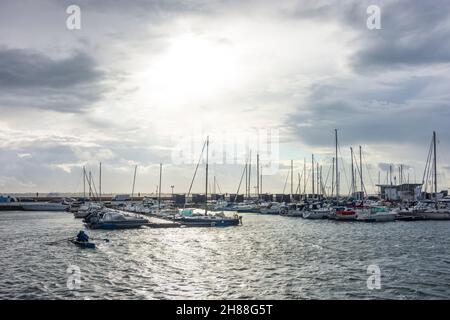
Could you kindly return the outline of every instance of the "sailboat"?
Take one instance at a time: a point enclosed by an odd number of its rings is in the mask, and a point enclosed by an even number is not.
[[[331,218],[335,220],[342,221],[352,221],[356,220],[357,216],[357,212],[352,207],[344,206],[336,206]],[[356,183],[355,184],[354,167],[354,158],[353,149],[354,148],[350,147],[351,157],[351,172],[352,170],[351,179],[351,188],[350,193],[352,197],[355,193]],[[338,176],[336,174],[336,181],[338,180]]]
[[[373,206],[364,204],[364,190],[365,190],[363,182],[362,167],[362,149],[360,145],[359,149],[360,161],[359,170],[361,182],[361,195],[362,193],[361,202],[361,206],[356,209],[356,220],[366,222],[381,222],[394,221],[398,213],[384,206]]]
[[[206,141],[202,150],[202,154],[206,145],[206,149],[205,184],[205,205],[204,212],[200,212],[194,209],[187,209],[185,208],[181,210],[178,215],[174,216],[173,220],[185,226],[198,227],[219,227],[236,226],[242,223],[242,217],[236,214],[232,217],[228,217],[222,212],[215,213],[214,215],[208,214],[208,190],[209,148],[209,137],[207,137]],[[202,156],[201,155],[195,171],[193,179],[188,194],[189,196],[192,186],[197,170],[199,164]]]
[[[327,219],[332,211],[333,209],[327,205],[319,202],[311,204],[310,204],[307,209],[303,211],[303,218],[308,219]]]
[[[438,200],[437,189],[437,151],[436,132],[433,130],[432,144],[429,151],[426,166],[424,172],[424,177],[422,183],[426,183],[426,179],[428,182],[428,176],[425,180],[425,177],[429,175],[431,167],[433,170],[432,177],[434,193],[434,200],[426,201],[422,201],[412,208],[399,211],[399,220],[450,220],[450,210],[447,204],[443,202],[441,204]],[[433,158],[431,161],[431,154]]]
[[[122,229],[133,229],[142,227],[149,224],[149,221],[146,219],[136,215],[131,215],[119,210],[108,208],[104,206],[101,200],[101,165],[100,163],[99,186],[99,190],[100,194],[98,196],[99,202],[95,205],[89,207],[86,211],[86,215],[83,220],[86,226],[91,229],[105,229],[109,230]],[[90,181],[90,188],[92,184],[92,181]],[[134,191],[134,181],[133,183],[133,193]],[[135,176],[136,174],[136,168],[135,170]]]

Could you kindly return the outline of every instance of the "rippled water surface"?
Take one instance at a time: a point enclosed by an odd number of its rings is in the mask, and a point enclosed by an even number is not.
[[[66,241],[51,245],[45,243],[70,237],[83,228],[81,220],[75,220],[71,214],[50,212],[0,212],[0,299],[7,299],[330,299],[334,298],[353,299],[405,299],[410,298],[423,299],[450,298],[450,221],[399,222],[372,224],[350,222],[316,221],[285,217],[243,214],[244,226],[227,228],[144,229],[116,231],[89,231],[90,237],[111,239],[109,243],[98,241],[96,250],[81,249]],[[367,289],[367,265],[378,265],[381,270],[381,290]],[[70,276],[67,270],[70,265],[79,266],[81,273],[80,289],[70,290],[66,284]]]

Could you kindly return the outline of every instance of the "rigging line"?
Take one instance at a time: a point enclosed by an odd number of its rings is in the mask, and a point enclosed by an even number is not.
[[[187,199],[189,198],[192,188],[197,172],[199,166],[202,158],[205,147],[207,142],[205,140],[203,147],[198,161],[196,167],[192,180],[190,186],[186,199],[184,206],[185,209]]]
[[[338,152],[341,158],[341,167],[344,173],[345,180],[348,186],[350,185],[349,182],[346,171],[345,167],[344,163],[345,165],[344,159],[342,155],[340,146],[338,143]],[[340,182],[340,176],[338,172],[337,175],[339,178],[339,186],[341,185]]]
[[[306,175],[306,180],[305,185],[308,185],[309,179],[311,175],[311,170],[309,170],[307,177]],[[304,188],[304,192],[306,196],[306,188]]]
[[[429,176],[429,169],[431,160],[432,152],[433,141],[431,141],[429,150],[426,163],[422,180],[422,188],[425,184],[425,192],[427,191],[427,187]],[[426,176],[426,181],[425,179]]]
[[[301,185],[300,183],[303,178],[304,171],[304,167],[302,170],[302,171],[301,175],[299,172],[298,175],[299,181],[297,182],[299,182],[297,187],[296,194],[299,194],[301,191]]]
[[[223,195],[222,194],[222,192],[219,184],[216,182],[219,192],[219,194]]]
[[[327,174],[325,181],[325,185],[328,183],[329,173],[330,175],[331,165],[328,169]]]
[[[371,173],[368,165],[366,160],[365,153],[366,152],[362,151],[362,157],[368,173],[369,174],[369,178],[371,182],[373,189],[373,191],[375,191],[376,187],[371,177]]]
[[[216,185],[219,191],[219,194],[223,194],[222,193],[219,183],[218,182],[217,176],[216,179]]]
[[[431,140],[430,145],[427,159],[426,166],[424,172],[424,177],[422,182],[424,183],[428,181],[429,177],[429,174],[431,165],[432,149],[432,142]],[[425,178],[425,171],[426,173],[426,181]]]
[[[237,199],[237,197],[239,193],[243,178],[244,178],[244,174],[246,173],[247,165],[249,159],[249,155],[247,155],[247,157],[244,167],[244,171],[243,169],[241,177],[237,192],[236,193],[234,200],[235,203]]]
[[[324,184],[324,182],[322,178],[320,182],[321,188],[323,192],[324,197],[327,197],[327,193],[326,188],[325,189],[328,180],[330,171],[331,171],[331,167],[328,168],[326,179]]]
[[[325,188],[328,182],[329,175],[331,170],[331,166],[328,168],[327,175],[324,183],[322,180],[321,184],[322,182],[322,188],[324,191],[326,197],[326,188]]]
[[[94,199],[99,199],[99,198],[95,185],[94,181],[95,179],[94,174],[91,173],[91,179],[92,181],[90,183],[91,190],[93,191]]]
[[[358,161],[357,161],[355,153],[352,155],[354,156],[354,160],[356,165],[357,171],[358,172],[360,177],[362,176],[362,174],[358,164]],[[362,181],[362,187],[361,185],[363,193],[367,194],[367,192],[365,186],[364,181],[365,180],[361,179]]]
[[[286,179],[283,190],[283,195],[285,194],[285,190],[287,185],[288,179],[290,175],[290,169],[288,169],[288,173],[286,177]]]

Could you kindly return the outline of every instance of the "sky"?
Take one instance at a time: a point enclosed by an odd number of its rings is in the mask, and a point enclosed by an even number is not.
[[[205,152],[200,157],[205,139],[209,136],[210,182],[216,176],[216,191],[235,193],[238,189],[245,162],[251,159],[251,191],[256,185],[256,153],[260,154],[264,192],[290,193],[290,162],[294,161],[294,192],[306,180],[310,191],[311,154],[322,168],[323,180],[331,184],[331,166],[334,155],[334,129],[338,128],[341,190],[347,194],[350,177],[350,146],[357,152],[362,145],[364,185],[372,193],[377,182],[385,183],[390,164],[397,177],[400,163],[405,167],[404,177],[412,182],[421,182],[433,130],[438,134],[438,188],[450,188],[450,71],[450,1],[295,1],[291,0],[209,1],[201,0],[131,1],[21,1],[3,0],[0,5],[0,193],[79,192],[83,190],[83,165],[98,179],[98,165],[102,162],[102,188],[105,193],[131,193],[134,168],[137,164],[136,192],[153,193],[159,182],[159,163],[163,164],[162,192],[187,192],[199,158],[201,162],[192,192],[203,192]],[[380,7],[380,29],[368,28],[367,21],[371,14],[366,11],[371,4]],[[80,29],[68,29],[69,5],[80,7]]]

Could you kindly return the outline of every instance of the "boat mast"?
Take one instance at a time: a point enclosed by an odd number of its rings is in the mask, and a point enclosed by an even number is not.
[[[393,184],[392,175],[392,164],[390,164],[389,167],[389,183],[392,187]]]
[[[250,200],[251,196],[251,157],[252,151],[250,150],[249,164],[249,168],[248,183],[248,197]]]
[[[331,198],[333,198],[334,194],[334,186],[335,172],[334,174],[335,168],[335,159],[333,156],[332,161],[332,176],[331,180],[332,178],[331,185]]]
[[[93,197],[92,196],[92,174],[90,170],[89,173],[89,181],[88,179],[89,183],[89,198]]]
[[[162,179],[162,163],[160,163],[159,181],[158,194],[158,210],[162,209],[161,208],[161,191],[162,187],[161,189]]]
[[[134,175],[132,189],[131,200],[133,200],[135,188],[136,175],[137,171],[137,165],[135,165]]]
[[[291,160],[291,202],[293,198],[293,160]]]
[[[352,172],[351,179],[352,179],[351,184],[351,193],[352,199],[355,193],[355,179],[354,164],[353,160],[354,160],[353,152],[353,148],[351,147],[350,146],[351,154],[351,168]]]
[[[86,199],[86,170],[84,165],[83,168],[83,198]]]
[[[316,185],[317,183],[317,189],[318,199],[320,199],[320,192],[321,194],[320,185],[320,175],[319,168],[319,164],[317,161],[316,166],[316,176],[317,180]]]
[[[259,201],[260,197],[260,176],[259,159],[259,154],[257,154],[257,165],[256,163],[257,169],[257,198]]]
[[[207,136],[206,149],[206,172],[205,191],[205,215],[207,215],[208,209],[208,202],[207,204],[208,196],[208,170],[209,152],[209,136]]]
[[[338,160],[338,138],[337,129],[335,129],[335,149],[336,173],[336,182],[335,180],[336,186],[336,196],[337,202],[339,199],[339,176],[338,171],[339,173]]]
[[[324,191],[322,177],[322,165],[320,165],[320,172],[319,177],[320,175],[320,180],[318,181],[320,181],[319,185],[320,183],[320,188],[321,192],[320,192],[323,197],[325,193]]]
[[[245,194],[244,199],[248,198],[248,159],[247,160],[245,166]],[[246,157],[248,158],[248,156]]]
[[[433,147],[434,151],[433,154],[434,160],[433,158],[434,166],[434,181],[435,199],[435,208],[438,209],[437,189],[437,164],[436,145],[436,133],[437,132],[433,131]]]
[[[99,168],[99,199],[101,203],[102,200],[102,164],[100,161]]]
[[[262,171],[263,173],[262,166],[261,164],[260,173],[260,194],[264,193],[263,192],[263,180],[262,178],[263,176]]]
[[[312,155],[312,196],[314,199],[315,189],[314,174],[314,155]]]
[[[360,171],[361,193],[362,191],[361,195],[362,205],[364,201],[364,191],[363,180],[362,163],[362,149],[360,145],[359,147],[360,163]]]
[[[304,158],[304,171],[303,186],[303,193],[305,197],[305,201],[307,197],[306,196],[306,158]]]

